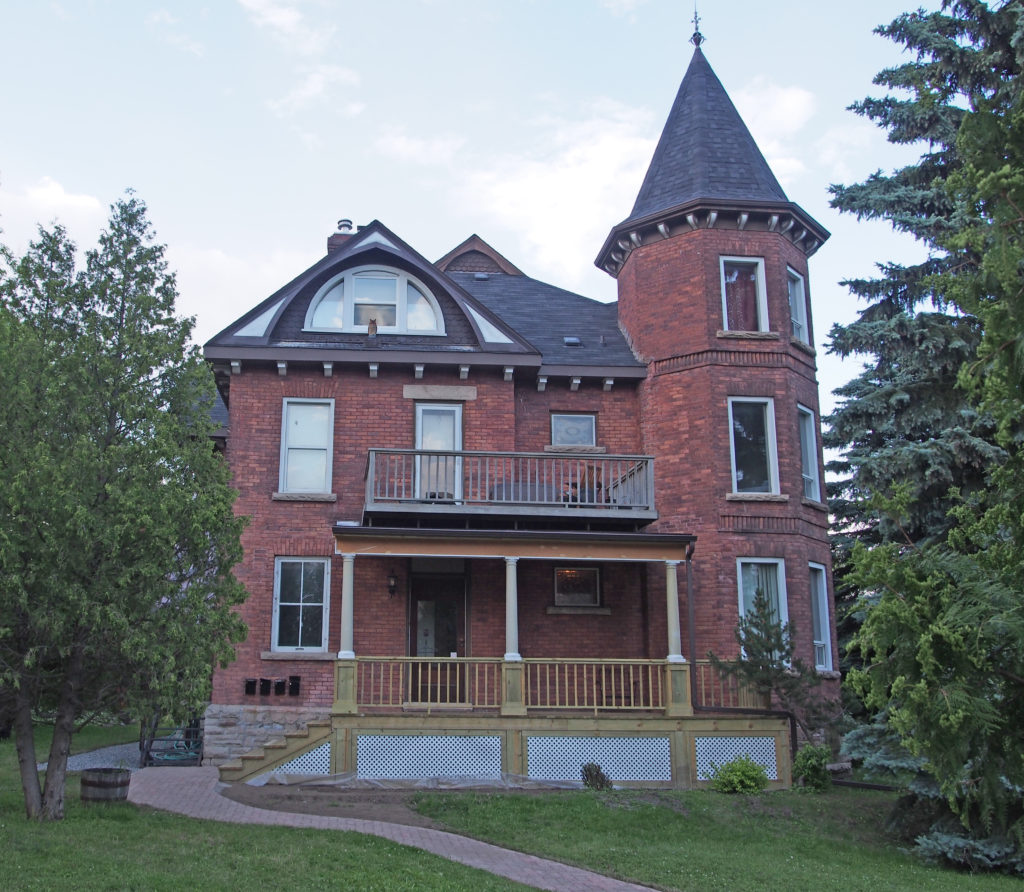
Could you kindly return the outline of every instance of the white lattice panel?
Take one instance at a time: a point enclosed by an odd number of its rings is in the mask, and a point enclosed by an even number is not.
[[[440,777],[464,777],[496,779],[501,777],[501,737],[495,736],[396,735],[359,734],[357,738],[356,777],[368,779],[407,780]]]
[[[329,742],[321,745],[279,766],[276,770],[283,773],[314,775],[329,775],[331,771],[331,746]]]
[[[668,781],[672,780],[670,742],[668,737],[570,737],[530,736],[527,740],[528,777],[539,780],[581,780],[581,767],[588,762],[596,762],[612,781]]]
[[[699,780],[710,780],[715,765],[720,766],[744,755],[764,767],[770,780],[778,780],[776,756],[775,737],[730,737],[695,737],[697,775]]]

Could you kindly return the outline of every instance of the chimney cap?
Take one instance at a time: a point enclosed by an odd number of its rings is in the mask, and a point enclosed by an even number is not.
[[[338,219],[337,226],[337,232],[344,234],[351,234],[353,230],[353,223],[351,219],[346,218]]]

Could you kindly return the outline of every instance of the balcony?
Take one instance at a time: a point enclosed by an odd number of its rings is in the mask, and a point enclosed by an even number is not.
[[[397,449],[370,449],[366,477],[365,512],[368,518],[427,515],[434,519],[448,515],[454,520],[476,515],[510,522],[544,520],[587,526],[638,526],[657,519],[654,501],[653,459],[649,456],[570,453],[523,453]]]

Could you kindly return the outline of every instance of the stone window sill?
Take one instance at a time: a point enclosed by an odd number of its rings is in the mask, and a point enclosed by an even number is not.
[[[818,669],[816,672],[819,677],[824,680],[838,680],[842,677],[840,671]]]
[[[574,614],[593,615],[611,615],[611,609],[607,607],[579,606],[549,606],[545,609],[548,615],[570,615]]]
[[[271,496],[272,500],[279,501],[306,502],[330,502],[332,503],[337,501],[337,495],[333,493],[302,493],[280,492],[274,492]]]
[[[544,452],[549,453],[567,453],[590,454],[606,454],[607,450],[606,447],[599,446],[585,445],[566,446],[549,444],[544,446]]]
[[[729,493],[725,496],[727,501],[784,503],[789,501],[789,496],[781,494],[757,493]]]
[[[305,652],[303,651],[291,652],[262,651],[260,655],[262,660],[273,661],[336,661],[337,658],[336,653],[319,651],[317,652]]]
[[[780,335],[776,332],[751,332],[727,330],[720,330],[716,332],[716,338],[727,339],[754,340],[780,340]]]
[[[816,357],[816,350],[811,346],[801,341],[795,339],[791,341],[792,346],[812,357]]]
[[[826,512],[828,511],[828,505],[825,503],[820,501],[802,497],[801,500],[802,505],[821,511]]]

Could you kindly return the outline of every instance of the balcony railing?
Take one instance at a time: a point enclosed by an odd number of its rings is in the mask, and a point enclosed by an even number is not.
[[[622,519],[655,519],[653,461],[650,456],[561,453],[517,453],[466,451],[436,451],[405,449],[370,449],[366,480],[366,509],[374,511],[422,511],[456,513],[555,514],[607,518],[610,511],[629,512]]]
[[[502,659],[493,658],[358,657],[356,664],[356,702],[360,709],[499,709],[502,705]],[[668,705],[664,661],[618,660],[524,659],[523,702],[527,710],[538,712],[557,710],[592,711],[663,711]],[[764,698],[703,660],[688,665],[696,680],[696,702],[697,706],[760,709],[768,706]]]

